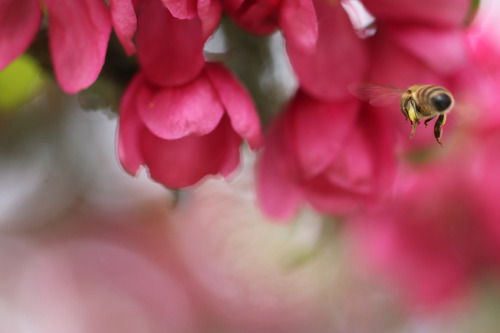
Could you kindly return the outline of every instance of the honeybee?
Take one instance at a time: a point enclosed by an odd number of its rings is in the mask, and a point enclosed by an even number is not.
[[[447,113],[450,112],[454,105],[454,99],[451,93],[443,87],[436,85],[422,85],[418,84],[410,86],[405,90],[365,83],[354,83],[348,86],[348,90],[357,97],[367,101],[374,106],[386,106],[393,102],[393,100],[399,98],[400,109],[404,116],[406,121],[410,121],[412,128],[410,139],[414,137],[416,129],[422,119],[426,127],[431,120],[437,118],[434,127],[434,136],[437,142],[442,145],[441,141],[442,133],[442,127],[445,123]]]

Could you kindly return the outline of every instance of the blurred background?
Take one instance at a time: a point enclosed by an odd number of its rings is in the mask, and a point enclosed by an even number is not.
[[[444,302],[417,302],[400,286],[420,291],[427,275],[440,274],[444,279],[439,286],[456,283],[448,269],[440,270],[448,261],[424,262],[418,272],[408,271],[425,278],[399,283],[397,277],[375,267],[365,251],[379,251],[374,237],[390,237],[394,234],[358,232],[362,221],[353,222],[322,216],[307,207],[288,225],[280,225],[263,216],[256,204],[253,173],[255,154],[242,147],[242,167],[228,180],[212,177],[187,190],[173,191],[151,181],[144,170],[137,179],[122,171],[116,158],[115,141],[119,98],[135,64],[123,54],[113,53],[112,43],[110,57],[116,56],[114,63],[104,68],[101,78],[88,90],[73,96],[62,93],[49,74],[36,46],[0,73],[0,332],[386,332],[417,333],[446,332],[498,332],[500,328],[500,279],[496,273],[500,265],[491,265],[492,274],[466,277]],[[227,20],[206,47],[207,57],[224,58],[241,78],[249,72],[260,73],[257,80],[246,80],[265,123],[281,108],[296,88],[279,32],[263,39],[238,31]],[[458,239],[459,260],[466,260],[473,251],[471,232]],[[485,16],[494,22],[500,13],[499,2],[483,1]],[[465,159],[484,142],[476,138],[464,150]],[[420,191],[443,193],[437,187],[448,184],[423,184]],[[413,258],[394,256],[403,266]],[[495,150],[498,135],[488,139]],[[473,222],[483,216],[478,213],[466,221]],[[485,251],[500,251],[499,243]],[[122,70],[123,79],[115,76],[116,70]],[[407,196],[395,202],[404,206]],[[378,230],[377,223],[369,227]]]

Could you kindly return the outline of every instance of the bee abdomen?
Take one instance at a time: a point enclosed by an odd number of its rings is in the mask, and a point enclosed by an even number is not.
[[[416,92],[416,97],[420,103],[419,103],[422,107],[424,113],[430,114],[434,111],[443,111],[449,108],[452,103],[451,94],[444,88],[439,86],[433,85],[427,85],[419,87]]]

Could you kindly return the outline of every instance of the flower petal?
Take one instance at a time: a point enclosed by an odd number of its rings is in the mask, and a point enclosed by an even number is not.
[[[217,28],[219,24],[222,14],[222,6],[219,0],[198,0],[198,15],[200,19],[202,24],[203,36],[205,40],[209,38]]]
[[[304,195],[307,201],[318,211],[325,214],[340,215],[345,215],[357,211],[362,205],[362,199],[359,195],[344,188],[338,187],[330,183],[323,177],[318,177],[312,181],[304,184]]]
[[[297,1],[282,1],[279,20],[280,20],[280,27],[288,43],[293,43],[297,48],[314,49],[318,38],[318,24],[316,14],[312,0],[301,0]]]
[[[190,135],[204,135],[212,131],[219,123],[224,113],[224,110],[217,94],[210,82],[203,73],[195,80],[184,85],[170,88],[157,89],[152,87],[144,87],[141,91],[138,98],[138,111],[141,118],[147,128],[155,135],[163,139],[178,139]]]
[[[431,25],[435,27],[461,26],[466,18],[473,1],[469,0],[429,0],[411,1],[389,0],[363,0],[363,4],[376,19],[383,20],[392,20],[404,23],[413,22],[419,22],[425,25]]]
[[[140,134],[145,128],[137,112],[137,95],[139,90],[145,83],[144,78],[142,74],[137,74],[129,84],[123,95],[120,106],[120,113],[117,140],[117,151],[120,162],[125,171],[132,175],[136,175],[141,165],[144,164],[141,152],[139,146],[139,142]]]
[[[413,27],[402,27],[387,29],[387,33],[405,49],[425,62],[438,73],[449,74],[463,66],[467,59],[465,48],[465,43],[463,31],[456,29],[434,29],[415,26]]]
[[[444,84],[443,78],[436,73],[425,63],[404,49],[399,43],[395,43],[394,39],[390,38],[390,33],[383,29],[379,29],[376,35],[370,38],[370,46],[371,64],[368,75],[367,80],[378,84],[396,87],[403,90],[417,82],[423,84]]]
[[[229,120],[225,115],[217,127],[212,132],[202,136],[190,136],[175,140],[164,140],[155,136],[150,131],[144,131],[142,136],[141,145],[145,161],[152,178],[168,187],[181,188],[193,185],[204,177],[210,174],[217,174],[222,172],[226,175],[236,167],[234,161],[235,151],[239,153],[239,144],[241,140],[231,127]]]
[[[166,8],[169,10],[173,17],[183,20],[184,19],[190,19],[194,18],[197,14],[197,5],[196,0],[161,0]]]
[[[226,1],[230,4],[225,8],[227,12],[236,23],[245,29],[253,33],[261,35],[273,33],[278,27],[278,17],[280,0],[252,1],[246,0],[238,9],[231,10],[238,4],[233,1]]]
[[[107,7],[102,0],[86,0],[76,1],[54,0],[45,0],[49,18],[49,33],[51,54],[57,79],[63,90],[69,93],[75,93],[90,86],[96,79],[103,65],[111,29],[111,22]]]
[[[332,214],[342,214],[349,213],[363,206],[374,207],[387,198],[391,194],[395,176],[394,141],[392,133],[381,114],[373,109],[367,109],[358,117],[357,122],[336,158],[323,173],[314,178],[303,183],[305,197],[314,207],[322,212]]]
[[[286,136],[284,117],[280,116],[271,126],[266,141],[265,145],[257,163],[256,170],[256,179],[257,195],[258,201],[264,213],[280,221],[284,222],[289,219],[295,214],[302,199],[302,193],[290,175],[290,170],[293,169],[293,160],[288,152],[290,146]]]
[[[242,6],[245,1],[246,0],[221,0],[223,3],[226,9],[226,10],[231,11],[233,12],[237,10]]]
[[[146,1],[138,20],[138,28],[136,40],[138,47],[137,55],[139,63],[149,80],[161,86],[179,85],[194,79],[200,72],[204,65],[203,49],[204,41],[201,22],[198,18],[181,20],[174,18],[166,8],[158,1]]]
[[[42,14],[39,3],[35,0],[2,0],[0,3],[0,70],[7,66],[13,60],[25,51],[33,39],[40,26]]]
[[[123,47],[127,55],[135,54],[136,48],[132,40],[136,31],[137,27],[137,20],[132,0],[110,0],[110,5],[111,17],[113,25],[115,32]]]
[[[261,145],[262,140],[259,117],[252,100],[249,94],[231,73],[228,69],[219,64],[213,63],[207,63],[206,68],[206,72],[209,79],[213,85],[231,121],[232,126],[237,133],[248,142],[251,148],[255,149]]]
[[[322,102],[310,97],[301,91],[299,91],[294,98],[285,112],[285,117],[289,117],[291,122],[291,130],[293,134],[292,143],[296,149],[295,152],[300,169],[301,177],[309,178],[323,171],[333,160],[337,158],[337,155],[344,146],[347,138],[354,127],[358,114],[359,102],[353,99],[341,102]]]
[[[349,83],[361,81],[367,65],[367,55],[363,41],[358,38],[352,27],[350,20],[340,4],[332,5],[329,1],[319,0],[314,2],[319,23],[319,34],[315,52],[299,47],[294,43],[287,43],[287,51],[292,65],[304,90],[317,98],[330,100],[345,98],[350,95],[346,87]]]

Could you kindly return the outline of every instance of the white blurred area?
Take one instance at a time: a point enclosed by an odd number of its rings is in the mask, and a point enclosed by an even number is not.
[[[49,137],[42,136],[21,144],[19,150],[10,155],[3,156],[0,165],[0,229],[5,228],[21,229],[50,222],[79,210],[91,210],[104,213],[135,211],[143,205],[147,205],[155,201],[162,201],[167,207],[172,199],[171,193],[163,187],[149,180],[145,172],[141,172],[140,176],[135,178],[125,173],[118,164],[115,152],[115,135],[117,118],[109,111],[85,111],[80,108],[75,97],[63,97],[64,105],[59,106],[65,111],[61,112],[53,110],[46,111],[49,96],[41,96],[19,112],[26,113],[25,118],[29,118],[31,113],[36,113],[38,109],[43,110],[44,117],[49,117],[48,122],[52,122]],[[17,126],[26,126],[28,131],[31,125],[29,121],[25,123],[13,122]]]

